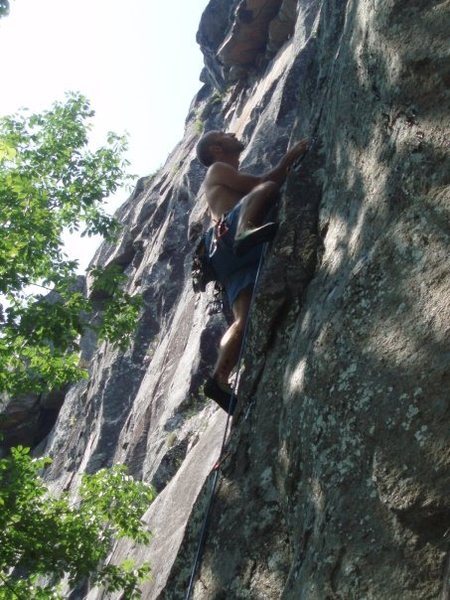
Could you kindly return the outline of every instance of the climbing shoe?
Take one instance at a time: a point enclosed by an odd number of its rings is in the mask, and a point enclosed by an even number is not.
[[[256,245],[272,240],[274,237],[278,228],[278,224],[274,222],[269,222],[261,226],[247,231],[240,235],[235,237],[233,248],[234,254],[239,257],[244,255]]]
[[[225,387],[219,384],[214,378],[211,377],[206,380],[204,387],[204,392],[207,397],[214,400],[222,409],[229,414],[232,415],[236,406],[237,398],[229,387]]]

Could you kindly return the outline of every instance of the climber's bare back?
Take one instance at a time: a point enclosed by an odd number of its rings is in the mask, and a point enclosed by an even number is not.
[[[209,167],[204,183],[205,192],[212,219],[219,220],[226,213],[233,209],[239,201],[255,187],[260,182],[260,178],[248,174],[242,173],[228,164],[217,162]]]
[[[226,213],[233,209],[245,194],[232,189],[224,183],[219,183],[218,178],[214,177],[218,164],[216,163],[209,168],[209,169],[204,182],[206,197],[210,212],[213,220],[218,220]]]

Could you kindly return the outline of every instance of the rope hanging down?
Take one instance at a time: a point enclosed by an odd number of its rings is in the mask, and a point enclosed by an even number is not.
[[[194,584],[197,571],[201,561],[206,538],[210,514],[214,502],[217,485],[219,478],[219,470],[223,460],[231,418],[230,407],[231,409],[233,396],[237,397],[237,391],[242,360],[246,346],[249,323],[249,317],[246,321],[236,371],[237,375],[235,379],[233,387],[230,391],[229,402],[225,427],[218,459],[213,468],[214,473],[211,483],[211,487],[205,514],[202,525],[198,544],[187,590],[184,600],[190,600]],[[252,294],[248,314],[250,316],[255,299],[257,288],[263,264],[268,250],[269,241],[264,246],[259,263],[255,283]],[[317,134],[318,128],[322,113],[324,103],[322,103],[315,125],[312,131],[311,140],[306,152],[298,161],[298,166],[296,170],[300,167],[305,157],[316,143],[318,138]]]
[[[201,560],[204,545],[206,538],[207,528],[211,511],[213,504],[219,476],[219,469],[223,459],[231,418],[230,409],[232,405],[233,396],[237,396],[238,380],[238,375],[240,371],[246,344],[249,323],[249,319],[247,318],[245,325],[241,347],[236,370],[237,375],[230,393],[229,402],[225,427],[218,459],[213,468],[214,474],[211,483],[211,487],[207,507],[205,513],[193,566],[186,595],[184,600],[189,600],[191,596],[197,570]],[[259,262],[255,283],[251,298],[249,313],[250,314],[254,303],[255,293],[263,263],[267,252],[268,243],[265,243]]]

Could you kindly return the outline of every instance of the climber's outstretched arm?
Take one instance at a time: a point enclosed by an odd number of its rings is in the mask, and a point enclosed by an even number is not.
[[[267,173],[261,176],[260,182],[272,181],[280,185],[284,182],[287,176],[289,169],[297,159],[304,155],[308,149],[308,139],[303,139],[292,147],[284,156],[276,167]]]

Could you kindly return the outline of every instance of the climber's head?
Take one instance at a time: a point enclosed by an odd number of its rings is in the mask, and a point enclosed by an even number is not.
[[[215,162],[223,160],[232,157],[238,157],[244,148],[244,144],[236,138],[235,134],[212,130],[203,135],[197,144],[196,149],[198,159],[204,166],[209,167]]]

